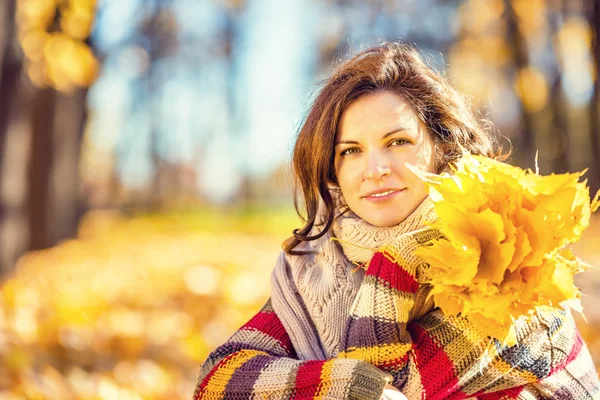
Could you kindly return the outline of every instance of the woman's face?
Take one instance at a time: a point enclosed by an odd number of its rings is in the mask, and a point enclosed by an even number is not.
[[[414,211],[427,195],[424,184],[405,165],[410,164],[423,171],[434,172],[434,145],[432,137],[427,128],[418,118],[409,102],[397,94],[382,91],[368,94],[360,97],[349,105],[342,114],[335,142],[335,169],[341,191],[350,209],[362,219],[375,226],[384,227],[398,224]]]

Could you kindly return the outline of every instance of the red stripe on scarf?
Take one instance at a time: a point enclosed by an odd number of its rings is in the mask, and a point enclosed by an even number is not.
[[[477,395],[477,399],[482,400],[498,400],[517,399],[523,390],[525,386],[517,386],[519,387],[511,388],[495,392],[481,395]]]
[[[462,399],[467,398],[466,394],[461,391],[457,377],[454,372],[452,361],[445,352],[442,347],[438,345],[428,333],[416,324],[410,324],[409,328],[415,341],[413,348],[418,369],[421,376],[421,381],[424,390],[423,397],[431,400],[438,399]]]
[[[323,366],[327,360],[316,360],[314,361],[307,361],[298,368],[295,385],[296,391],[293,400],[308,399],[313,399],[321,382],[321,374]]]
[[[367,276],[374,276],[389,283],[391,287],[403,292],[416,293],[419,285],[415,278],[405,270],[398,264],[393,262],[389,259],[381,252],[377,252],[372,258],[365,274]]]
[[[253,330],[255,329],[273,338],[279,342],[291,356],[295,356],[295,352],[290,338],[277,315],[273,312],[262,311],[256,315],[241,328],[241,330]]]

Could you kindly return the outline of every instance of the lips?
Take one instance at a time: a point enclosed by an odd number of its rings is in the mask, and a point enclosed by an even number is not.
[[[363,196],[365,198],[372,198],[383,197],[387,195],[391,194],[394,192],[398,192],[404,189],[386,188],[382,188],[384,189],[380,189],[370,192]]]
[[[363,199],[368,201],[368,202],[377,204],[382,203],[386,203],[391,200],[396,196],[403,192],[406,189],[390,189],[386,190],[379,190],[368,195],[363,197]]]

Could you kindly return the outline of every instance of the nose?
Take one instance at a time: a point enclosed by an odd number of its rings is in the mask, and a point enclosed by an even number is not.
[[[383,176],[391,174],[391,169],[388,162],[380,155],[372,154],[368,160],[368,164],[365,170],[364,177],[366,179],[376,180],[380,180]]]

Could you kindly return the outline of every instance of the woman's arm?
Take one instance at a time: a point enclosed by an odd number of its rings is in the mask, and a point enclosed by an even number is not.
[[[439,309],[423,310],[428,291],[419,285],[417,275],[423,266],[420,260],[412,255],[418,245],[427,241],[424,232],[415,235],[399,238],[397,242],[376,253],[369,264],[362,287],[352,308],[342,352],[338,356],[365,360],[394,376],[393,384],[410,399],[420,398],[424,393],[427,399],[464,399],[475,396],[491,396],[488,398],[527,398],[524,393],[540,393],[539,399],[557,390],[557,382],[561,382],[562,397],[550,396],[556,398],[592,399],[598,392],[598,379],[588,351],[568,313],[555,310],[539,313],[529,321],[518,320],[517,325],[518,345],[505,348],[497,341],[484,336],[473,327],[466,318],[446,316]]]
[[[413,339],[413,346],[408,356],[404,390],[407,397],[412,398],[408,393],[424,391],[432,393],[432,398],[467,398],[474,395],[481,399],[593,399],[600,395],[598,377],[589,353],[569,313],[557,310],[540,311],[528,321],[516,321],[518,344],[514,346],[502,346],[499,341],[490,339],[470,330],[469,321],[464,318],[444,316],[440,310],[436,309],[417,321],[409,323],[408,329]]]
[[[222,399],[237,398],[282,399],[306,399],[320,396],[335,399],[377,399],[381,396],[384,386],[390,379],[389,375],[361,360],[341,359],[303,361],[295,359],[296,355],[289,336],[272,308],[269,300],[259,313],[241,328],[225,343],[212,352],[202,367],[194,395],[194,399]]]
[[[548,375],[536,382],[509,390],[498,392],[499,395],[510,391],[513,397],[507,397],[493,396],[497,393],[479,397],[484,400],[491,400],[507,398],[532,399],[579,399],[598,398],[600,394],[598,382],[598,376],[589,352],[572,319],[569,322],[553,341],[553,364]],[[565,335],[572,335],[572,339],[561,337]]]

